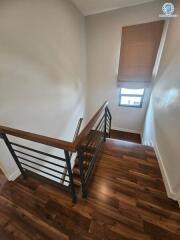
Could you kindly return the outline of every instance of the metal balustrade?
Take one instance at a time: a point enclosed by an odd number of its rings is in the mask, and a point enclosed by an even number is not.
[[[92,175],[96,160],[102,144],[110,134],[111,122],[112,118],[108,106],[108,102],[105,102],[101,108],[96,113],[81,132],[79,135],[82,120],[81,118],[78,124],[73,142],[69,142],[23,131],[2,126],[0,126],[0,134],[19,169],[23,177],[26,178],[29,176],[38,177],[51,183],[55,184],[63,190],[68,192],[71,194],[72,200],[75,203],[77,199],[73,173],[73,166],[71,161],[72,153],[77,153],[77,158],[80,175],[82,196],[85,197],[87,196],[89,180]],[[60,156],[41,150],[45,147],[50,147],[61,150]],[[19,143],[19,139],[26,140],[33,142],[33,146],[37,143],[37,148],[30,147],[23,144]],[[43,146],[38,150],[39,144]],[[9,140],[13,135],[13,141]],[[15,139],[18,139],[17,143]],[[86,162],[86,168],[84,165]]]

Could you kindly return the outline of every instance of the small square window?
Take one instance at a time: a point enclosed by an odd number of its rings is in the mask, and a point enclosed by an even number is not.
[[[120,91],[120,100],[119,104],[120,106],[129,107],[134,107],[141,108],[143,103],[144,93],[144,88],[135,89],[131,88],[121,88]]]

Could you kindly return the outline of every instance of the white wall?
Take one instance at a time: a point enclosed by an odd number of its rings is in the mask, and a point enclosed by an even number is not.
[[[166,186],[167,191],[169,196],[170,197],[176,200],[180,200],[180,70],[179,66],[180,60],[180,33],[179,29],[180,25],[180,2],[175,0],[175,6],[176,12],[179,16],[179,17],[171,19],[168,30],[166,40],[158,74],[154,82],[150,104],[148,108],[145,127],[144,132],[144,143],[149,145],[153,145],[156,151]]]
[[[107,99],[109,102],[113,117],[112,127],[115,129],[122,129],[140,133],[143,129],[144,119],[149,98],[149,89],[146,89],[146,94],[143,109],[119,107],[118,105],[119,101],[119,88],[117,88],[117,78],[119,62],[121,38],[121,31],[123,26],[131,25],[159,20],[159,16],[162,6],[161,1],[155,1],[153,2],[144,4],[127,8],[112,11],[87,17],[87,37],[88,59],[88,106],[89,114],[91,114],[97,109],[99,105]]]
[[[67,140],[72,140],[75,129],[78,119],[84,115],[85,104],[86,66],[86,40],[85,19],[69,0],[5,0],[0,2],[0,125],[3,125]],[[17,168],[1,141],[2,148],[0,145],[0,166],[9,178],[14,174]]]

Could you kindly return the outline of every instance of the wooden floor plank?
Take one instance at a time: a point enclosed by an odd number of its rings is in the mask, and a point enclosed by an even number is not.
[[[21,177],[13,182],[8,182],[3,174],[0,171],[0,240],[53,240],[57,239],[68,240],[160,240],[180,240],[180,210],[177,203],[167,198],[161,174],[155,154],[152,148],[138,144],[110,139],[104,143],[100,154],[97,161],[91,182],[87,199],[78,199],[77,204],[73,204],[69,196],[56,187],[50,185],[39,180],[28,177],[25,181]]]

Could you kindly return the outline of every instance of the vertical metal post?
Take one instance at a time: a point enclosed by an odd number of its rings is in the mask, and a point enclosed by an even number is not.
[[[108,110],[110,118],[110,124],[109,135],[109,139],[111,135],[111,130],[112,118],[111,114],[109,110],[108,108]]]
[[[111,117],[110,119],[110,123],[109,132],[109,136],[107,137],[111,138]]]
[[[81,147],[78,149],[78,154],[79,166],[80,174],[81,182],[81,186],[82,196],[83,198],[87,198],[87,192],[85,186],[84,172],[83,159],[83,151]]]
[[[72,198],[72,202],[75,203],[76,203],[77,199],[74,186],[73,177],[72,171],[71,169],[70,156],[68,151],[64,151],[66,161],[67,169],[69,177],[70,182],[70,186]]]
[[[107,125],[107,106],[105,109],[105,113],[104,117],[105,115],[104,124],[104,143],[106,141],[106,137]]]
[[[7,134],[2,133],[1,135],[5,143],[11,154],[19,169],[23,177],[26,178],[26,174],[24,170],[21,165],[21,163],[20,163],[18,158],[15,153],[6,135]]]

